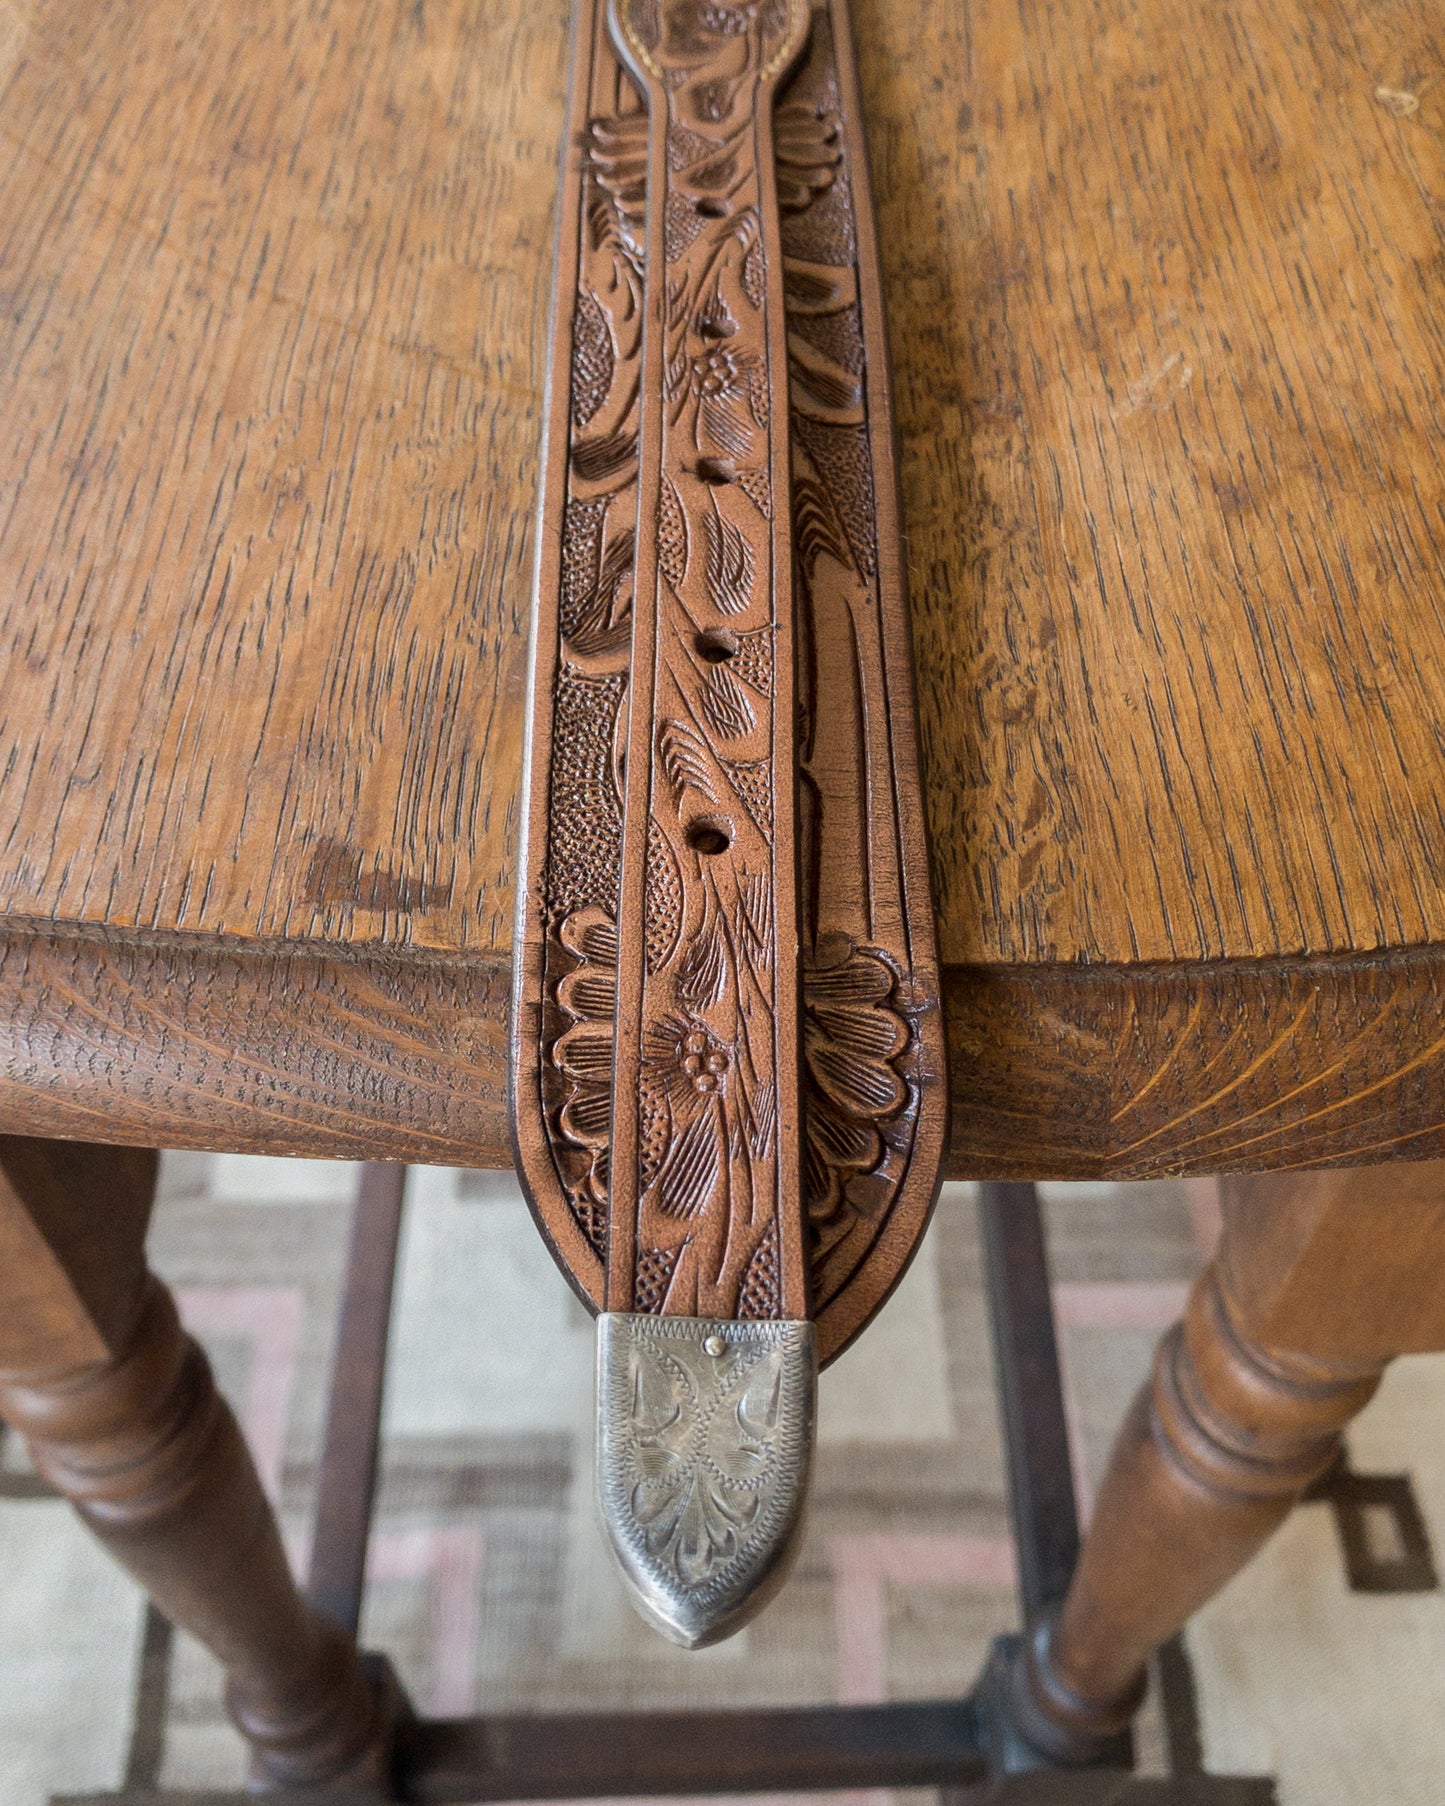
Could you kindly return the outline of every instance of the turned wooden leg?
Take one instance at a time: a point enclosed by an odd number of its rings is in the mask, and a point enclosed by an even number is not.
[[[1336,1454],[1342,1429],[1373,1395],[1387,1361],[1397,1354],[1445,1345],[1445,1161],[1428,1164],[1225,1181],[1221,1250],[1194,1287],[1183,1321],[1163,1339],[1154,1369],[1121,1428],[1067,1598],[1056,1619],[1035,1626],[1012,1676],[1012,1713],[1027,1740],[1055,1761],[1091,1761],[1126,1727],[1143,1699],[1146,1660],[1257,1551]]]
[[[150,1152],[0,1138],[0,1416],[24,1437],[39,1470],[73,1503],[90,1529],[171,1619],[201,1640],[226,1666],[230,1715],[252,1744],[258,1784],[317,1784],[339,1779],[382,1780],[377,1706],[349,1636],[306,1608],[291,1577],[276,1524],[235,1419],[217,1393],[205,1354],[181,1328],[170,1294],[145,1268],[143,1246],[157,1162]]]

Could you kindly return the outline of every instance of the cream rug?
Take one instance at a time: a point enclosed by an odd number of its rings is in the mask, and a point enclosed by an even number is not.
[[[414,1699],[432,1713],[869,1700],[945,1694],[969,1686],[994,1635],[1014,1625],[1013,1572],[971,1189],[948,1186],[923,1252],[877,1325],[824,1379],[815,1505],[801,1561],[780,1600],[738,1639],[700,1655],[675,1652],[637,1622],[618,1590],[592,1521],[590,1460],[591,1325],[546,1256],[510,1176],[415,1168],[411,1176],[389,1376],[385,1461],[363,1635],[391,1655]],[[1427,1551],[1445,1535],[1445,1358],[1401,1363],[1349,1439],[1352,1474],[1329,1498],[1302,1507],[1276,1542],[1193,1626],[1142,1726],[1141,1755],[1154,1773],[1193,1741],[1208,1771],[1276,1777],[1281,1806],[1440,1806],[1445,1702],[1445,1610]],[[32,1475],[12,1439],[0,1445],[0,1806],[44,1806],[50,1797],[132,1784],[216,1788],[241,1782],[241,1749],[222,1716],[216,1666],[185,1637],[173,1637]],[[245,1425],[299,1562],[303,1554],[354,1168],[326,1163],[178,1155],[168,1157],[151,1248]],[[1088,1498],[1117,1422],[1210,1240],[1212,1187],[1181,1184],[1045,1187],[1058,1312],[1080,1490]]]

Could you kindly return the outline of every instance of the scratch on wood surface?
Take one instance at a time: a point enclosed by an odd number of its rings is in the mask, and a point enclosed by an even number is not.
[[[1418,95],[1410,91],[1397,89],[1381,84],[1374,89],[1374,97],[1380,103],[1393,115],[1398,118],[1408,117],[1418,113],[1420,104]]]
[[[1173,352],[1159,368],[1140,377],[1128,385],[1125,405],[1117,411],[1115,418],[1144,407],[1166,407],[1172,403],[1175,392],[1188,387],[1194,375],[1193,365],[1186,361],[1184,352]]]

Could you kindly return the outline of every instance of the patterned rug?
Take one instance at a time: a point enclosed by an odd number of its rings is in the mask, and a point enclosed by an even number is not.
[[[612,1575],[592,1518],[590,1461],[591,1325],[543,1250],[511,1176],[416,1168],[410,1178],[385,1415],[385,1456],[363,1637],[390,1654],[414,1699],[431,1712],[850,1702],[946,1694],[970,1685],[995,1634],[1014,1626],[1013,1568],[971,1188],[948,1186],[923,1252],[877,1325],[824,1377],[814,1504],[801,1560],[780,1599],[741,1636],[707,1653],[676,1652],[637,1622]],[[1445,1530],[1445,1357],[1400,1362],[1349,1438],[1349,1464],[1200,1619],[1165,1661],[1139,1739],[1147,1773],[1175,1764],[1276,1779],[1281,1806],[1438,1806],[1445,1702],[1445,1611],[1429,1550]],[[242,1751],[222,1715],[217,1667],[185,1636],[174,1636],[31,1473],[13,1439],[0,1443],[0,1804],[44,1806],[50,1796],[119,1786],[220,1787],[241,1783]],[[354,1168],[329,1163],[168,1155],[151,1249],[242,1419],[299,1563],[303,1561]],[[1121,1413],[1216,1230],[1211,1184],[1047,1186],[1044,1190],[1079,1491],[1087,1502]],[[885,1794],[854,1796],[850,1806],[888,1806]]]

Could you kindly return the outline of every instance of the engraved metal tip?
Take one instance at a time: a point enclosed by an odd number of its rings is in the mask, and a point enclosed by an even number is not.
[[[814,1440],[817,1363],[815,1328],[805,1321],[761,1322],[607,1313],[598,1318],[598,1495],[609,1543],[640,1614],[668,1639],[693,1649],[721,1640],[739,1628],[774,1594],[786,1576],[805,1502]]]

